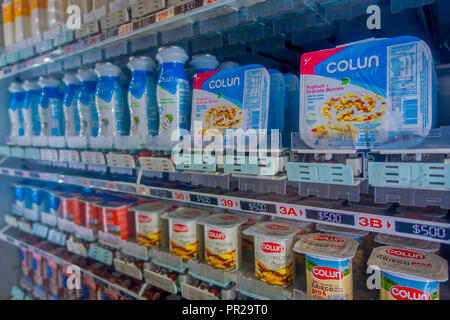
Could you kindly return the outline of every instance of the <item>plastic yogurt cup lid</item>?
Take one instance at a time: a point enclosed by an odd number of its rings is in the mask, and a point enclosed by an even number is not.
[[[263,221],[265,222],[260,222],[244,230],[243,233],[247,235],[264,238],[267,238],[275,240],[288,240],[296,235],[300,230],[300,228],[294,224],[290,224],[281,222],[273,221]]]
[[[199,223],[204,225],[217,227],[224,228],[232,228],[237,227],[246,222],[247,219],[244,218],[234,214],[220,213],[218,214],[214,214],[203,218],[199,220]]]
[[[277,217],[273,217],[272,220],[272,221],[276,221],[285,223],[289,223],[294,224],[300,227],[301,228],[312,228],[314,224],[315,223],[302,221],[297,221],[290,219]]]
[[[436,242],[429,241],[396,236],[384,234],[379,233],[374,239],[375,242],[385,245],[397,246],[411,249],[416,250],[430,252],[437,252],[440,248],[440,244]]]
[[[359,245],[357,241],[349,237],[339,236],[330,234],[314,233],[312,234],[305,235],[300,238],[294,246],[294,251],[298,253],[306,254],[314,256],[318,256],[325,259],[334,260],[344,260],[353,258]]]
[[[417,207],[401,206],[396,209],[398,213],[403,214],[415,214],[427,217],[431,217],[442,218],[447,216],[448,210],[434,207]]]
[[[338,226],[321,224],[317,224],[316,228],[319,231],[327,233],[340,234],[338,235],[353,237],[363,237],[368,235],[370,233],[367,231],[360,230],[348,228]]]
[[[380,247],[374,248],[367,263],[369,267],[381,269],[383,271],[399,274],[407,278],[418,278],[435,281],[446,281],[448,278],[448,264],[446,260],[432,253],[425,252],[391,246],[382,246]]]
[[[207,211],[189,208],[182,207],[170,212],[167,212],[161,217],[165,218],[177,220],[190,221],[195,221],[208,215],[210,214]]]
[[[157,202],[147,202],[149,203],[145,203],[138,205],[137,205],[129,209],[133,211],[137,212],[162,213],[167,211],[172,207],[168,205],[163,203]]]

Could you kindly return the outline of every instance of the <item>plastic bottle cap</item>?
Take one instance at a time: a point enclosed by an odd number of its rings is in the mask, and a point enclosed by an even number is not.
[[[41,88],[50,87],[56,87],[60,88],[62,84],[59,80],[52,77],[41,77],[38,82],[38,83]]]
[[[35,81],[26,80],[23,84],[22,87],[25,91],[37,90],[41,89],[40,88],[37,82]]]
[[[14,83],[13,81],[9,87],[9,91],[12,93],[21,92],[23,91],[22,85],[19,83],[14,81]]]
[[[96,64],[95,71],[98,77],[104,77],[102,76],[113,77],[119,77],[121,70],[119,67],[111,63],[107,62],[108,63],[100,63]]]
[[[141,57],[131,57],[129,62],[127,66],[132,72],[135,71],[139,70],[148,71],[152,71],[156,68],[156,64],[153,59],[143,56],[139,56]]]
[[[66,72],[62,80],[66,85],[75,84],[79,84],[80,82],[77,76],[74,72]]]
[[[191,65],[195,70],[206,69],[216,70],[219,65],[219,63],[215,55],[209,54],[199,54],[194,56],[193,56],[191,61],[190,63]]]
[[[238,67],[240,66],[240,64],[236,62],[231,61],[228,61],[224,62],[219,65],[219,69],[226,69]]]
[[[183,48],[176,46],[170,46],[166,47],[162,47],[158,50],[158,54],[156,56],[157,61],[161,64],[163,63],[170,62],[186,63],[189,57],[188,56]]]
[[[91,69],[82,69],[78,71],[77,76],[78,79],[83,82],[84,81],[98,81],[98,78],[95,72]]]

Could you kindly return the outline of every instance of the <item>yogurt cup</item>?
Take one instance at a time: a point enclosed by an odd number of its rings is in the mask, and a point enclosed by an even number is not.
[[[197,225],[197,220],[210,215],[207,211],[189,208],[185,208],[181,207],[171,212],[166,212],[162,217],[169,220],[170,253],[182,258],[184,262],[192,259],[193,260],[198,259],[200,243],[201,241],[200,230]]]
[[[288,287],[293,283],[294,273],[294,254],[292,250],[294,243],[294,237],[299,232],[299,228],[295,225],[273,221],[261,222],[245,230],[244,234],[254,237],[255,267],[255,275],[257,279],[272,285],[276,285],[284,287]]]
[[[234,214],[220,213],[222,214],[214,214],[201,219],[200,219],[198,223],[204,225],[205,251],[205,262],[209,265],[217,269],[222,269],[229,272],[238,270],[242,262],[241,241],[240,227],[247,219]]]
[[[84,219],[78,225],[91,229],[95,232],[97,232],[99,228],[99,207],[95,205],[100,203],[105,200],[103,197],[90,195],[88,196],[84,196],[79,199],[79,203],[82,214],[81,219]]]
[[[368,266],[372,268],[381,270],[381,279],[380,300],[439,300],[439,282],[443,282],[448,280],[448,264],[446,260],[432,253],[390,246],[382,246],[374,249],[368,261]]]
[[[133,226],[134,222],[131,215],[128,210],[132,204],[129,202],[116,199],[111,200],[107,200],[103,202],[99,205],[101,209],[101,213],[103,221],[103,231],[120,237],[123,240],[127,240],[131,238],[134,230]]]
[[[162,242],[162,227],[161,214],[168,211],[171,207],[166,204],[158,202],[149,202],[132,207],[130,210],[135,212],[136,239],[138,244],[148,247],[160,247]]]
[[[61,218],[62,218],[69,221],[74,221],[74,218],[75,214],[78,218],[80,214],[79,212],[80,208],[79,206],[78,199],[82,196],[80,193],[68,192],[63,192],[59,194],[61,209]]]
[[[352,261],[353,265],[353,270],[354,276],[361,279],[364,275],[365,271],[364,248],[364,242],[363,238],[369,235],[369,231],[365,231],[347,228],[336,226],[322,224],[318,224],[316,227],[318,231],[328,234],[352,238],[357,241],[359,245],[355,254]]]
[[[246,220],[241,226],[242,232],[241,237],[242,249],[245,251],[253,253],[254,249],[254,237],[249,235],[244,234],[243,231],[244,230],[256,224],[257,223],[269,220],[269,216],[244,212],[236,211],[232,210],[228,210],[229,213],[237,214],[242,217],[246,218]]]
[[[438,254],[440,248],[440,244],[436,242],[429,241],[404,237],[397,236],[379,233],[374,239],[374,241],[380,244],[384,245],[404,248]]]
[[[294,252],[305,254],[306,266],[307,293],[312,296],[324,298],[332,300],[353,300],[353,283],[352,260],[356,252],[358,246],[358,242],[352,238],[327,234],[313,233],[302,237],[294,246]]]

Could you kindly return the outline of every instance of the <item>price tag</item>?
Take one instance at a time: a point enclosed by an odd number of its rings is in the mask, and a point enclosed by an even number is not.
[[[47,237],[49,228],[48,227],[38,223],[35,223],[32,228],[32,234],[41,238],[46,239]]]
[[[170,18],[174,16],[174,8],[170,8],[156,13],[156,22],[159,22]]]
[[[357,215],[356,216],[356,222],[355,226],[357,226],[363,229],[370,231],[380,232],[381,231],[389,231],[393,228],[393,224],[395,224],[389,220],[391,219],[387,217],[359,214]]]
[[[160,198],[173,199],[173,195],[171,191],[167,190],[154,189],[150,189],[150,193],[152,196]]]
[[[88,255],[91,258],[95,260],[103,263],[107,265],[112,265],[113,263],[113,253],[109,250],[100,247],[94,244],[91,244],[89,248]]]
[[[275,204],[269,204],[253,202],[245,201],[240,201],[240,207],[242,210],[255,212],[256,213],[266,213],[275,214],[277,213]]]
[[[182,14],[186,13],[192,10],[200,7],[203,6],[203,0],[195,0],[182,4],[179,5],[174,8],[174,13],[175,15]]]
[[[48,240],[53,243],[60,246],[66,246],[66,234],[62,232],[52,229],[50,231],[48,235]]]
[[[119,28],[119,35],[122,35],[130,33],[133,31],[133,25],[132,23],[128,23],[128,24],[121,25]]]
[[[190,194],[189,196],[191,202],[200,204],[205,205],[211,205],[218,206],[218,199],[215,197],[214,197],[203,195]]]
[[[117,37],[119,34],[119,28],[115,28],[111,30],[103,33],[99,36],[100,41],[103,41],[101,42]]]
[[[284,204],[282,205],[277,205],[277,212],[282,216],[288,218],[296,218],[303,216],[304,213],[301,207],[292,205]]]
[[[323,222],[326,222],[336,224],[341,224],[345,225],[354,226],[355,224],[355,220],[353,215],[341,213],[333,212],[328,212],[324,210],[318,210],[306,209],[306,218]]]
[[[396,232],[407,234],[413,236],[420,236],[442,241],[450,241],[450,227],[440,226],[425,224],[411,222],[397,221],[396,220],[395,225]]]
[[[135,185],[127,184],[117,184],[117,191],[128,193],[137,193],[137,189]]]
[[[133,30],[138,30],[146,27],[156,22],[156,17],[155,15],[151,15],[141,19],[134,22],[133,23]]]
[[[231,199],[227,198],[220,198],[219,201],[219,206],[226,209],[231,209],[238,210],[240,209],[239,204],[240,203],[236,200]]]
[[[182,192],[176,191],[173,192],[174,200],[183,201],[187,201],[189,199],[188,195]]]

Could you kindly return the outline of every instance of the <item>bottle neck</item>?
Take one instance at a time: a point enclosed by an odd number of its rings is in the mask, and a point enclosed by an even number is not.
[[[165,70],[171,70],[179,72],[184,72],[184,65],[183,63],[175,62],[167,62],[163,63],[161,67],[162,67],[162,71]]]

